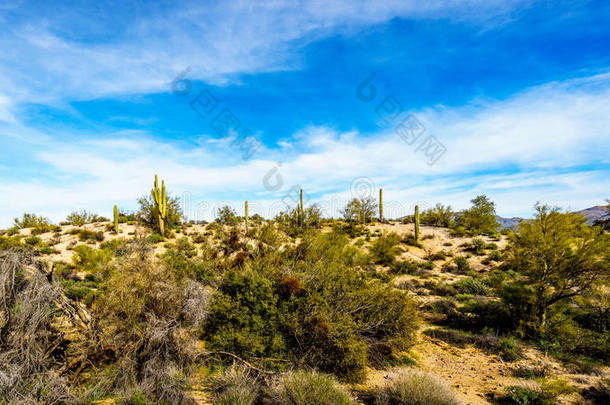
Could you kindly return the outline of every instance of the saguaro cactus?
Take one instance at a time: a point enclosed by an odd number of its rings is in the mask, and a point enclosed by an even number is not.
[[[300,189],[300,202],[298,208],[298,222],[299,226],[303,226],[304,224],[304,215],[303,196],[303,189]]]
[[[245,204],[245,220],[246,228],[248,225],[248,221],[249,217],[248,212],[248,202],[246,199]]]
[[[115,233],[119,234],[119,214],[117,205],[114,205],[113,212],[114,225],[114,229]]]
[[[158,187],[158,179],[156,174],[155,176],[154,186],[151,192],[152,196],[155,207],[154,206],[155,212],[157,216],[160,234],[164,237],[165,236],[164,229],[167,211],[167,199],[165,186],[163,179],[162,182],[161,188]]]
[[[381,187],[379,190],[379,218],[380,222],[383,222],[383,192]]]
[[[420,224],[419,209],[418,205],[415,205],[415,213],[414,217],[415,231],[415,241],[418,242],[419,242],[419,230]]]

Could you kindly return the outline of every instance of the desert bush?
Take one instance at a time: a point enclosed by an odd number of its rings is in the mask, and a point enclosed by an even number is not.
[[[460,255],[462,256],[458,256],[454,257],[453,262],[455,265],[458,272],[459,273],[463,274],[470,270],[470,265],[467,256]]]
[[[156,232],[155,232],[150,235],[149,235],[147,239],[150,243],[155,244],[163,242],[165,240],[163,236]]]
[[[457,234],[460,227],[461,229],[459,233],[465,233],[470,235],[491,234],[495,234],[498,226],[495,216],[495,203],[490,200],[484,195],[480,195],[471,200],[472,207],[457,214],[455,222],[456,226],[455,230]]]
[[[30,246],[35,246],[40,244],[41,243],[41,239],[39,237],[35,236],[29,236],[31,237],[26,237],[24,240],[25,243]]]
[[[438,377],[420,370],[414,369],[405,369],[400,371],[396,377],[385,387],[380,390],[377,396],[377,404],[382,405],[398,405],[402,404],[417,405],[455,405],[460,404],[451,388],[442,380]]]
[[[160,230],[158,222],[158,218],[154,211],[156,210],[151,194],[138,199],[138,203],[140,207],[139,211],[133,217],[140,222],[145,224],[159,234]],[[180,226],[183,220],[183,214],[180,206],[179,199],[168,194],[167,197],[167,209],[165,221],[166,230],[174,229]]]
[[[93,337],[80,342],[85,348],[78,364],[98,363],[98,366],[90,379],[91,392],[113,394],[118,398],[127,401],[135,396],[144,396],[147,402],[181,404],[192,403],[186,391],[187,383],[186,376],[198,355],[197,343],[192,331],[199,328],[207,315],[209,294],[203,286],[189,279],[178,280],[173,273],[154,263],[150,247],[141,240],[133,243],[128,254],[117,263],[117,270],[110,273],[92,304],[91,315],[97,327],[92,331]]]
[[[397,261],[395,260],[391,265],[391,272],[394,274],[408,274],[412,275],[416,273],[419,268],[418,264],[411,260],[407,260]]]
[[[472,242],[471,249],[475,254],[480,255],[484,254],[484,252],[486,248],[486,243],[482,238],[478,237],[472,239]]]
[[[377,211],[377,204],[375,200],[369,196],[365,198],[353,198],[342,211],[342,213],[346,221],[361,224],[370,222],[375,218]]]
[[[425,284],[425,287],[429,289],[437,295],[440,296],[455,296],[458,292],[455,287],[455,284],[447,284],[443,282],[437,282],[435,283],[431,281]]]
[[[506,396],[503,398],[505,403],[506,402],[519,405],[537,405],[543,403],[541,397],[540,387],[535,383],[531,383],[526,385],[527,384],[509,386],[505,388]]]
[[[371,259],[376,263],[384,265],[392,265],[395,260],[395,256],[401,253],[397,246],[400,242],[399,236],[395,233],[391,233],[380,237],[371,245],[370,250]]]
[[[457,281],[454,285],[459,292],[469,294],[486,296],[490,294],[491,291],[490,288],[479,279],[470,277],[467,277]]]
[[[217,213],[216,220],[220,224],[232,226],[238,224],[239,218],[235,210],[230,207],[226,205],[220,208],[219,208]]]
[[[518,319],[503,302],[495,301],[487,301],[471,300],[463,304],[456,312],[449,313],[447,320],[448,324],[455,328],[475,332],[479,332],[486,329],[505,334],[514,331],[518,323]]]
[[[303,371],[299,370],[286,373],[279,376],[272,382],[265,399],[265,403],[276,405],[308,405],[314,403],[320,405],[350,405],[355,403],[348,393],[333,377],[318,373],[314,371]]]
[[[112,268],[111,264],[112,260],[112,254],[109,250],[103,249],[96,249],[86,245],[77,245],[73,250],[72,263],[78,270],[93,274],[98,273],[104,275],[108,275]]]
[[[0,321],[0,403],[77,403],[77,398],[69,391],[68,382],[56,372],[61,364],[62,352],[61,348],[67,340],[57,326],[60,315],[64,316],[63,324],[73,326],[73,317],[62,298],[60,286],[52,282],[40,272],[41,265],[31,254],[23,250],[10,249],[0,252],[0,311],[3,315]]]
[[[21,237],[17,236],[0,236],[0,251],[7,250],[10,248],[19,247],[25,248],[26,246],[21,241]]]
[[[407,234],[402,238],[402,242],[410,246],[418,247],[419,248],[423,248],[423,245],[418,241],[416,239],[414,234]]]
[[[503,257],[501,252],[498,250],[492,250],[488,255],[488,257],[489,259],[497,262],[501,261]]]
[[[518,233],[511,236],[506,266],[522,275],[521,279],[512,286],[512,293],[520,293],[520,298],[527,298],[528,307],[514,299],[510,299],[510,305],[519,306],[524,320],[522,330],[530,336],[535,337],[545,333],[549,312],[556,312],[574,297],[588,293],[595,284],[607,279],[610,260],[610,236],[584,224],[584,217],[573,214],[565,214],[547,206],[536,205],[536,218],[528,222],[522,221]]]
[[[297,208],[292,209],[287,212],[282,212],[276,216],[275,220],[286,234],[292,237],[298,236],[311,229],[319,229],[322,223],[322,214],[321,210],[317,204],[313,204],[302,211]]]
[[[503,403],[509,403],[523,405],[551,405],[556,404],[559,396],[572,394],[571,393],[578,391],[570,386],[566,380],[559,379],[551,380],[542,378],[539,382],[533,381],[527,381],[517,385],[509,386],[505,388],[506,395],[503,399]]]
[[[336,375],[343,380],[361,380],[368,360],[374,361],[412,344],[417,321],[414,303],[406,294],[387,285],[371,280],[364,274],[354,269],[357,260],[357,249],[349,245],[349,239],[341,233],[306,234],[300,244],[283,252],[280,261],[278,252],[257,257],[246,268],[234,268],[226,272],[212,300],[210,317],[201,332],[211,348],[233,353],[279,371],[290,363],[305,364]],[[290,272],[286,272],[285,263],[292,263]]]
[[[75,211],[69,214],[66,218],[65,224],[69,225],[80,226],[91,223],[101,222],[105,222],[110,221],[106,218],[100,216],[96,214],[89,213],[84,210],[80,212]]]
[[[91,241],[101,242],[103,241],[105,237],[103,232],[101,231],[96,232],[96,231],[85,229],[81,229],[78,233],[79,240],[82,242]]]
[[[215,405],[253,405],[257,402],[262,387],[258,381],[258,376],[255,375],[252,369],[244,365],[239,365],[235,364],[224,371],[222,374],[211,379],[211,387]]]
[[[452,226],[454,221],[454,216],[455,214],[452,210],[451,206],[446,206],[446,207],[439,203],[437,203],[435,207],[426,210],[422,213],[421,217],[421,221],[423,224],[440,227],[445,227],[447,228]]]
[[[441,251],[437,251],[439,252],[432,253],[432,251],[428,251],[426,254],[426,260],[433,261],[443,260],[447,258],[447,257],[451,255],[451,252]]]
[[[48,218],[43,217],[28,213],[24,213],[21,218],[14,218],[14,229],[20,229],[31,228],[31,234],[36,235],[41,234],[55,230],[57,227],[51,224]]]

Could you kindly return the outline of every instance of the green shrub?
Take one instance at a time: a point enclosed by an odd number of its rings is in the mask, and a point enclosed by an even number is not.
[[[509,337],[506,337],[499,340],[500,349],[499,347],[501,357],[506,361],[515,361],[521,358],[521,352],[514,339]]]
[[[485,249],[486,247],[486,243],[482,238],[478,237],[472,239],[472,244],[471,249],[476,253],[474,254],[480,255],[484,254]]]
[[[96,287],[96,283],[91,281],[62,280],[61,284],[64,288],[65,293],[67,297],[73,300],[79,301],[83,300],[87,303],[91,303],[96,293],[91,287]]]
[[[24,213],[22,218],[14,218],[14,228],[19,229],[31,228],[31,234],[36,235],[44,233],[49,232],[57,228],[56,226],[50,224],[49,219],[34,214]]]
[[[423,224],[440,227],[450,227],[453,225],[455,212],[454,214],[450,205],[446,207],[439,203],[437,203],[435,207],[426,210],[422,213],[421,217],[421,221]]]
[[[97,241],[102,242],[104,239],[104,233],[101,231],[96,232],[92,230],[85,229],[81,229],[78,233],[79,239],[81,242],[92,241]]]
[[[449,256],[448,252],[443,251],[439,251],[434,253],[429,252],[426,256],[426,259],[430,261],[434,261],[443,260],[447,258],[447,256]]]
[[[498,262],[502,260],[502,253],[498,250],[493,250],[488,254],[488,258],[491,260]]]
[[[362,198],[354,198],[350,201],[348,203],[345,208],[341,211],[346,221],[361,224],[370,222],[374,219],[377,212],[377,203],[372,197],[364,197]]]
[[[490,294],[490,288],[479,279],[470,277],[457,281],[454,285],[459,292],[467,294],[479,295],[486,296]]]
[[[0,236],[0,251],[14,247],[24,247],[24,245],[21,241],[21,237],[19,236]]]
[[[543,378],[537,383],[533,381],[529,383],[524,383],[520,385],[510,386],[505,388],[506,396],[504,399],[512,403],[522,405],[551,405],[556,404],[559,396],[568,395],[578,391],[565,380],[561,379],[548,380]]]
[[[320,208],[317,204],[313,204],[302,211],[297,208],[292,209],[287,212],[282,212],[276,216],[275,220],[280,226],[283,231],[289,236],[294,237],[301,235],[308,230],[320,228],[322,221],[322,213]]]
[[[377,396],[377,404],[382,405],[399,405],[403,404],[416,405],[456,405],[460,404],[451,388],[442,380],[438,377],[420,370],[414,369],[404,369],[385,387],[380,390]]]
[[[395,233],[391,233],[387,235],[379,237],[370,247],[370,254],[373,261],[379,264],[386,265],[390,265],[394,263],[395,258],[400,252],[397,246],[400,242],[399,236]]]
[[[140,208],[137,214],[127,217],[130,219],[136,220],[147,225],[155,232],[160,233],[160,230],[156,213],[156,209],[151,195],[149,194],[138,199],[138,203]],[[168,194],[167,197],[167,205],[165,223],[165,227],[166,233],[169,229],[173,229],[182,225],[183,215],[180,205],[179,199]]]
[[[312,404],[323,405],[350,405],[355,403],[348,393],[335,379],[330,376],[320,374],[314,371],[293,371],[282,375],[274,380],[267,394],[265,403],[276,405],[308,405]]]
[[[72,257],[73,265],[79,270],[94,274],[97,273],[104,274],[108,274],[111,268],[112,255],[109,251],[102,249],[95,249],[85,245],[78,245],[73,249],[74,253]]]
[[[453,261],[456,266],[458,272],[463,274],[470,270],[470,265],[468,259],[468,257],[464,256],[456,256],[453,260]]]
[[[391,272],[394,274],[408,274],[412,275],[416,273],[419,267],[417,263],[411,260],[405,260],[403,261],[395,261],[391,266]]]
[[[24,240],[25,243],[31,246],[35,246],[40,244],[41,243],[41,239],[39,237],[35,236],[28,236],[30,237],[26,237]]]
[[[495,213],[495,203],[490,200],[484,195],[480,195],[471,200],[472,204],[472,207],[459,213],[456,218],[456,231],[461,227],[461,231],[471,235],[490,234],[496,233],[497,228],[499,225],[496,220]]]
[[[147,239],[150,243],[155,244],[159,243],[164,241],[164,237],[162,236],[158,233],[155,232],[150,235],[149,235]]]
[[[358,250],[349,244],[349,240],[344,234],[335,232],[323,234],[317,232],[305,234],[300,244],[282,252],[271,252],[260,255],[248,266],[227,270],[211,302],[211,312],[202,334],[211,348],[233,353],[267,367],[280,370],[291,363],[304,364],[335,375],[344,380],[355,381],[363,379],[368,360],[380,362],[396,350],[403,350],[413,343],[417,320],[416,308],[411,298],[403,292],[375,280],[354,268],[358,262]],[[289,273],[282,264],[287,262],[292,263]]]
[[[110,221],[106,217],[101,217],[96,214],[88,213],[84,210],[81,212],[73,212],[67,216],[65,224],[73,225],[76,226],[80,226],[91,223],[104,222]]]
[[[419,248],[423,248],[423,245],[417,241],[414,234],[407,234],[402,240],[402,242],[410,246],[418,247]]]
[[[541,403],[540,396],[540,392],[534,389],[526,387],[520,386],[508,386],[505,390],[507,395],[506,399],[511,401],[512,403],[520,405],[535,405]]]
[[[214,400],[214,404],[219,405],[253,405],[258,400],[259,394],[261,388],[257,381],[256,377],[251,370],[244,366],[234,365],[226,370],[219,376],[211,379],[212,393]]]
[[[434,263],[431,261],[427,261],[419,264],[419,265],[421,269],[432,270],[434,267]]]
[[[239,219],[235,210],[228,206],[224,206],[219,208],[217,214],[216,221],[220,223],[220,224],[232,226],[238,223]]]
[[[454,328],[477,332],[481,331],[486,328],[497,333],[509,333],[515,330],[518,322],[514,315],[504,303],[497,301],[482,301],[472,300],[467,302],[455,312],[448,315],[447,322]]]

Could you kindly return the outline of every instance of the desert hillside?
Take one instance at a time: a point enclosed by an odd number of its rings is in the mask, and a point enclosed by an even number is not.
[[[120,223],[104,222],[63,225],[41,230],[27,227],[5,231],[2,237],[3,271],[8,271],[8,253],[47,278],[49,284],[59,287],[58,300],[71,308],[72,316],[62,315],[48,326],[61,336],[62,351],[54,361],[57,376],[66,378],[73,393],[84,393],[96,403],[112,403],[130,395],[132,400],[161,394],[163,400],[209,403],[251,403],[243,399],[226,402],[219,399],[218,379],[237,366],[245,374],[238,378],[258,378],[263,385],[290,369],[305,367],[335,374],[347,396],[357,403],[370,403],[407,369],[424,370],[453,392],[455,403],[472,404],[507,403],[533,393],[555,403],[604,403],[610,371],[606,360],[579,350],[571,352],[556,346],[542,346],[525,336],[510,332],[495,317],[501,308],[495,280],[504,277],[503,259],[509,254],[509,231],[488,236],[457,235],[454,228],[419,225],[407,221],[374,221],[360,225],[338,220],[325,220],[298,233],[285,222],[227,216],[214,223],[174,225],[164,239],[147,224],[123,218]],[[329,255],[349,255],[342,269],[363,277],[361,282],[383,286],[376,294],[390,298],[395,290],[414,303],[408,319],[395,320],[391,311],[379,317],[373,334],[361,332],[369,347],[369,359],[360,371],[356,365],[328,365],[326,359],[310,360],[309,367],[287,353],[285,347],[270,354],[264,346],[252,353],[240,344],[266,344],[261,331],[239,335],[237,331],[223,329],[228,321],[236,327],[250,321],[218,313],[220,304],[225,312],[239,301],[210,304],[221,290],[229,294],[228,300],[241,296],[237,284],[224,291],[227,274],[261,270],[275,262],[279,276],[280,298],[310,294],[307,277],[319,277],[308,269],[298,270],[300,255],[308,256],[316,244],[323,244],[318,261]],[[143,377],[138,370],[133,378],[153,379],[137,390],[101,382],[100,374],[117,372],[113,364],[123,356],[112,344],[102,340],[114,337],[124,342],[125,353],[144,350],[156,360],[159,374],[178,365],[164,357],[171,353],[188,351],[188,365],[182,373],[184,394],[162,392],[177,389],[155,387],[160,377]],[[173,295],[191,308],[193,319],[176,314],[172,321],[181,324],[175,329],[156,329],[138,316],[164,317],[169,309],[146,309],[148,305],[161,305]],[[414,330],[391,332],[408,342],[394,347],[386,330],[395,321]],[[243,293],[265,300],[257,288],[247,284]],[[172,290],[171,283],[190,290],[187,298]],[[352,283],[336,276],[329,275],[328,283]],[[478,326],[477,318],[483,316],[490,318],[489,325]],[[314,356],[330,356],[339,349],[333,348]],[[245,310],[252,310],[259,304],[241,302]],[[361,305],[382,305],[374,311],[384,311],[384,302],[365,303]],[[100,332],[99,342],[88,342],[88,338]],[[145,294],[134,301],[124,295]],[[471,308],[488,308],[485,316]],[[304,330],[301,339],[315,339]],[[216,339],[237,339],[231,345]],[[308,349],[302,349],[302,357],[311,355]],[[267,316],[284,316],[267,310]],[[100,324],[90,323],[98,315]],[[310,323],[313,312],[304,319]],[[216,336],[204,328],[215,329]],[[334,260],[324,266],[335,266]],[[332,295],[326,300],[339,299]]]

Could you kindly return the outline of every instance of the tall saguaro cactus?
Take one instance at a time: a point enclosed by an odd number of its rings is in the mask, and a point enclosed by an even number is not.
[[[379,190],[379,218],[380,222],[383,222],[383,191],[381,187]]]
[[[117,205],[114,205],[113,211],[114,229],[115,233],[118,234],[119,232],[119,216],[118,209]]]
[[[298,220],[299,226],[303,226],[304,224],[304,215],[303,196],[303,189],[300,189],[300,201],[298,209]]]
[[[415,229],[415,241],[418,242],[419,242],[420,219],[419,214],[419,209],[418,205],[415,205],[415,213],[414,217]]]
[[[163,179],[162,182],[161,188],[159,188],[157,175],[155,175],[154,187],[151,191],[152,196],[154,204],[155,213],[157,216],[159,227],[160,234],[164,237],[165,235],[164,229],[167,211],[167,199],[165,186]]]
[[[249,216],[248,211],[248,202],[246,199],[245,204],[245,219],[246,229],[248,225]]]

